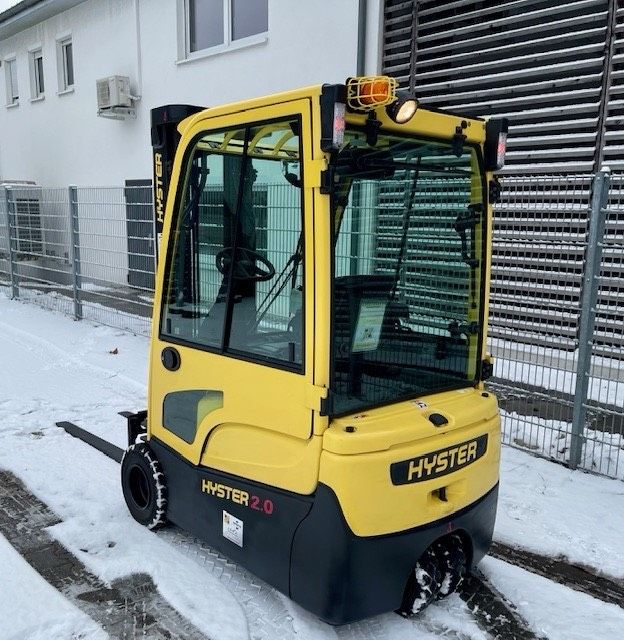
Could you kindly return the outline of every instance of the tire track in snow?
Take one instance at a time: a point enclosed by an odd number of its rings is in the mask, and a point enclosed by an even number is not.
[[[554,558],[542,555],[520,548],[513,548],[502,543],[494,542],[488,555],[514,565],[580,592],[582,592],[606,603],[615,604],[624,609],[624,582],[598,574],[595,570],[567,562],[562,558]]]
[[[464,579],[459,591],[460,596],[471,610],[479,625],[491,636],[492,640],[545,640],[542,636],[538,636],[516,610],[515,606],[488,582],[478,569]]]
[[[108,585],[88,570],[81,561],[47,533],[46,528],[62,522],[46,505],[30,492],[20,480],[9,471],[0,470],[0,532],[30,565],[52,586],[68,600],[97,623],[115,640],[133,640],[138,637],[154,640],[205,640],[206,636],[190,623],[160,595],[151,577],[145,574],[134,574]]]
[[[144,396],[146,392],[147,385],[125,375],[109,369],[85,362],[78,357],[70,355],[67,351],[47,340],[27,331],[22,330],[4,322],[0,321],[0,329],[6,339],[8,333],[12,342],[18,346],[33,353],[41,353],[35,347],[35,343],[40,349],[55,354],[55,364],[63,366],[68,370],[80,369],[91,374],[95,374],[101,381],[116,380],[121,381],[128,385],[132,386]],[[120,396],[120,390],[116,388],[109,388]],[[126,393],[128,398],[135,398],[135,394]]]

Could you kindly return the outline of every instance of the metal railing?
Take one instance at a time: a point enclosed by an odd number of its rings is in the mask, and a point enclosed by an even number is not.
[[[498,394],[503,421],[503,441],[508,445],[599,474],[624,479],[624,173],[610,176],[604,171],[595,175],[529,175],[504,177],[502,201],[495,207],[490,314],[490,350],[496,358],[494,376],[487,384]],[[151,192],[150,187],[49,189],[34,187],[0,187],[0,289],[6,294],[72,315],[148,336],[150,332],[155,266]]]

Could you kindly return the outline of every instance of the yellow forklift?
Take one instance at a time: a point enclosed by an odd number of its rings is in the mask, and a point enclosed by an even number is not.
[[[316,86],[212,108],[170,104],[152,111],[155,214],[160,253],[155,294],[150,358],[148,410],[128,416],[128,447],[122,460],[122,490],[135,520],[153,529],[170,522],[190,531],[327,622],[337,625],[394,610],[408,617],[453,590],[489,549],[495,519],[500,456],[500,418],[496,399],[482,385],[493,369],[486,352],[492,204],[501,189],[492,172],[503,165],[507,120],[483,120],[419,107],[414,96],[398,91],[394,78],[381,77],[348,78],[344,84]]]

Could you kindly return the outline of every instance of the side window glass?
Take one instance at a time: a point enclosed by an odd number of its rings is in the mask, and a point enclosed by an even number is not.
[[[161,335],[198,345],[301,369],[303,360],[303,251],[299,119],[292,119],[206,134],[198,140],[188,165],[176,216],[171,232],[172,257],[164,291]]]
[[[298,121],[259,125],[250,129],[248,157],[239,217],[239,223],[234,266],[232,316],[229,343],[230,350],[243,352],[257,359],[272,359],[300,366],[302,361],[303,307],[303,250],[299,148]]]
[[[217,255],[231,240],[241,164],[242,158],[211,152],[212,148],[199,140],[187,169],[183,190],[171,234],[173,253],[167,281],[165,282],[161,331],[163,335],[209,347],[221,348],[227,304],[227,282],[217,268]],[[215,148],[226,145],[228,137],[235,137],[238,132],[220,132],[212,138]]]
[[[223,406],[223,392],[214,390],[184,390],[170,393],[165,396],[163,404],[163,424],[164,428],[174,433],[188,443],[193,443],[198,428],[201,422],[207,415]]]

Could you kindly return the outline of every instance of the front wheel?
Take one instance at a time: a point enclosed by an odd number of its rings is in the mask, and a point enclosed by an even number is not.
[[[145,443],[138,443],[128,447],[122,460],[121,467],[121,478],[123,494],[130,513],[135,520],[150,529],[156,529],[166,524],[167,493],[164,475],[157,459]]]

